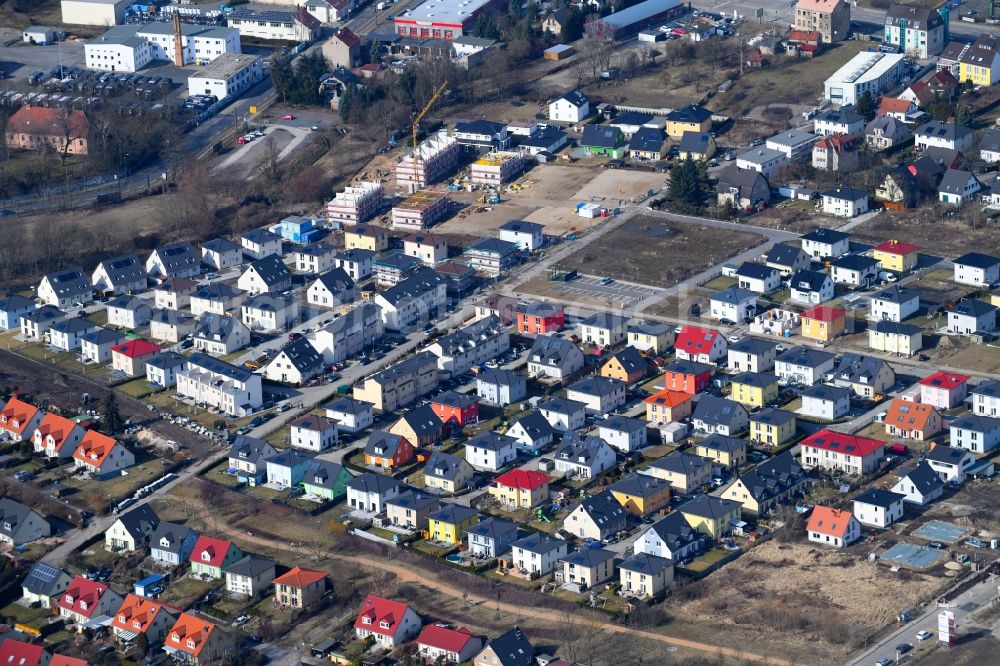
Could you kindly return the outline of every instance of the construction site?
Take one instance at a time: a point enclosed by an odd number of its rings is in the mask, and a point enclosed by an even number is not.
[[[520,152],[494,151],[476,160],[470,167],[470,182],[475,183],[496,186],[510,181],[521,175],[524,170],[524,161]]]
[[[346,188],[340,192],[327,205],[326,210],[328,219],[338,220],[346,224],[357,224],[366,221],[378,213],[385,203],[385,189],[380,183],[372,182],[360,182]]]
[[[396,229],[415,231],[420,231],[426,229],[447,216],[451,208],[451,203],[448,192],[437,190],[420,190],[410,195],[403,201],[392,208],[391,217],[392,227]]]
[[[411,192],[443,179],[450,175],[458,167],[461,149],[457,140],[450,136],[444,130],[428,138],[413,150],[410,154],[404,155],[395,167],[396,184],[408,188]]]

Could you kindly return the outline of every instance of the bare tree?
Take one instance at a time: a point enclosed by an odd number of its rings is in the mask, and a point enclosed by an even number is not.
[[[593,81],[598,80],[600,73],[608,69],[614,44],[613,37],[613,29],[606,23],[600,20],[599,15],[590,15],[586,22],[580,48],[584,56],[583,60],[588,64]]]

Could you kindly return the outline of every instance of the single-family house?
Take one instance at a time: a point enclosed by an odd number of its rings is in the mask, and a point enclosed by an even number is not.
[[[107,296],[132,293],[144,291],[147,286],[147,274],[142,261],[135,255],[123,255],[100,262],[91,274],[91,283],[95,291]]]
[[[916,466],[900,470],[897,481],[891,488],[892,492],[904,495],[904,502],[923,506],[941,497],[944,489],[944,482],[939,475],[926,460],[919,462]]]
[[[714,371],[714,367],[708,364],[690,360],[681,360],[664,367],[663,382],[664,389],[678,391],[692,395],[697,395],[710,385]]]
[[[32,433],[31,438],[35,453],[41,453],[50,458],[67,458],[72,456],[75,449],[85,435],[85,430],[74,420],[52,413],[46,413]]]
[[[267,485],[282,490],[297,487],[303,480],[306,472],[314,458],[299,451],[291,449],[285,449],[265,460]]]
[[[692,527],[680,512],[674,511],[644,530],[633,543],[633,551],[635,555],[644,554],[680,562],[684,561],[704,548],[706,544],[705,537],[698,531]]]
[[[908,271],[917,266],[919,249],[916,245],[896,240],[890,240],[878,245],[874,248],[872,256],[880,262],[883,269],[900,273]]]
[[[558,380],[562,380],[583,369],[584,365],[583,355],[579,348],[569,340],[551,336],[541,335],[536,338],[528,355],[527,362],[527,370],[530,376],[541,377],[547,377]]]
[[[849,251],[849,244],[850,234],[832,229],[819,228],[806,233],[800,238],[803,250],[811,257],[817,259],[840,257]]]
[[[176,523],[160,521],[151,535],[149,541],[151,558],[158,564],[167,567],[176,567],[188,561],[198,538],[197,533],[189,527]]]
[[[870,356],[854,353],[846,353],[841,357],[840,361],[832,375],[832,383],[836,386],[849,387],[855,395],[864,398],[873,399],[878,395],[891,390],[896,380],[895,372],[885,360]]]
[[[626,511],[635,516],[646,516],[659,511],[669,504],[671,485],[668,480],[647,474],[633,473],[608,486],[608,490],[612,495]]]
[[[967,397],[969,376],[958,373],[951,373],[944,371],[937,371],[918,381],[920,388],[920,402],[942,410],[950,409],[962,403]]]
[[[869,325],[869,347],[875,351],[906,356],[911,356],[921,350],[923,346],[922,334],[924,329],[918,326],[893,322],[886,320],[881,320]]]
[[[824,428],[800,442],[801,462],[804,469],[818,468],[825,471],[842,472],[857,476],[869,474],[877,469],[883,457],[885,443],[881,441],[834,431]]]
[[[585,540],[602,541],[625,529],[628,513],[609,491],[603,491],[597,494],[583,499],[567,516],[563,524],[563,529],[576,537]]]
[[[719,174],[716,189],[716,199],[719,206],[727,205],[742,210],[749,210],[761,205],[769,204],[771,200],[771,190],[767,178],[761,173],[755,170],[739,168],[733,164],[724,168]]]
[[[990,452],[1000,444],[1000,418],[972,414],[968,414],[949,422],[949,442],[951,446],[981,454]]]
[[[561,571],[556,571],[556,580],[566,584],[576,585],[582,590],[587,589],[604,582],[611,578],[614,572],[614,552],[599,548],[584,548],[568,554],[561,562],[562,566]]]
[[[790,451],[786,451],[776,456],[764,461],[748,471],[740,475],[724,488],[719,496],[723,499],[739,502],[745,515],[763,516],[772,512],[775,507],[788,501],[801,492],[803,486],[807,480],[805,473]]]
[[[81,267],[75,267],[47,274],[43,277],[38,286],[36,292],[37,299],[45,304],[64,309],[77,305],[93,301],[93,287]]]
[[[871,309],[870,318],[876,321],[902,322],[916,313],[920,306],[919,291],[893,286],[878,292],[871,297]]]
[[[118,474],[123,470],[133,466],[136,462],[135,455],[120,441],[94,430],[88,430],[73,454],[74,469],[82,469],[98,479],[105,479]]]
[[[333,419],[324,416],[313,414],[306,414],[293,420],[289,423],[290,435],[290,443],[292,447],[318,453],[334,447],[338,441],[337,422]]]
[[[865,213],[869,210],[868,203],[868,195],[866,191],[844,186],[837,186],[822,193],[822,212],[841,217],[851,218]]]
[[[556,431],[539,411],[533,411],[515,421],[507,431],[505,436],[513,438],[515,447],[530,453],[537,453],[553,442]]]
[[[126,333],[112,329],[99,327],[83,335],[80,341],[81,355],[85,362],[100,364],[111,360],[111,348],[118,345],[126,340]]]
[[[582,137],[580,141],[581,153],[583,157],[594,157],[598,156],[619,159],[624,156],[626,144],[625,137],[619,128],[605,125],[585,125]]]
[[[748,413],[744,406],[732,400],[707,394],[701,395],[695,404],[692,416],[692,423],[696,431],[711,434],[719,434],[729,436],[734,436],[746,430],[748,426]]]
[[[665,353],[668,348],[672,346],[674,338],[674,326],[665,323],[641,321],[630,324],[627,330],[627,345],[641,352],[648,352],[659,355]]]
[[[775,374],[787,383],[807,386],[811,386],[832,370],[834,366],[835,354],[815,349],[793,347],[782,353],[775,361]]]
[[[151,537],[160,522],[159,518],[150,505],[142,505],[120,515],[105,532],[105,545],[107,549],[116,552],[124,551],[133,552],[144,549],[150,542]]]
[[[466,488],[474,473],[474,469],[464,458],[435,450],[430,456],[424,468],[424,483],[426,487],[450,493],[456,493]]]
[[[800,394],[802,403],[798,413],[804,416],[832,421],[847,415],[850,410],[851,389],[846,387],[840,387],[817,383],[806,388]]]
[[[186,611],[180,615],[167,634],[163,646],[165,652],[181,663],[189,663],[198,666],[217,663],[222,660],[225,654],[233,648],[232,641],[214,624]]]
[[[853,499],[853,514],[860,524],[870,527],[887,528],[902,518],[904,513],[904,495],[899,493],[876,488],[870,488]]]
[[[731,377],[730,386],[730,399],[752,409],[760,408],[775,401],[779,391],[778,380],[775,375],[767,373],[758,373],[747,371]]]
[[[693,410],[692,394],[682,391],[665,389],[653,394],[644,399],[646,410],[646,420],[652,424],[664,424],[682,420],[690,416]]]
[[[480,637],[472,635],[470,631],[463,626],[455,629],[439,624],[425,625],[416,640],[418,655],[432,663],[451,664],[468,663],[482,648],[483,643]]]
[[[972,172],[960,169],[947,169],[938,187],[939,202],[960,206],[965,203],[977,199],[976,195],[982,190],[982,184]]]
[[[628,346],[614,354],[600,367],[600,376],[606,378],[621,382],[627,385],[635,384],[646,376],[650,369],[650,365],[642,354],[635,347]]]
[[[365,464],[371,466],[379,467],[386,470],[391,470],[406,465],[414,459],[414,449],[413,444],[401,435],[379,430],[375,430],[370,433],[364,450]]]
[[[770,447],[780,446],[794,437],[796,432],[796,418],[794,413],[774,408],[766,408],[755,413],[750,416],[750,441]]]
[[[850,287],[861,288],[869,287],[877,281],[880,265],[879,261],[869,256],[851,254],[836,258],[831,264],[831,278],[835,284],[842,284]]]
[[[487,517],[470,527],[468,533],[468,550],[476,558],[491,559],[507,552],[518,537],[518,528],[515,523],[495,517]]]
[[[497,472],[514,462],[517,456],[517,446],[518,440],[511,436],[484,430],[465,443],[465,458],[476,470]],[[521,430],[527,430],[522,425]],[[528,417],[524,417],[520,420],[523,421]]]
[[[180,242],[162,246],[152,251],[145,263],[145,270],[149,277],[161,283],[173,278],[192,278],[198,276],[201,272],[201,264],[200,257],[190,243]],[[158,305],[156,307],[168,307]]]
[[[668,482],[675,492],[682,494],[694,494],[710,481],[712,472],[712,466],[711,461],[699,455],[693,455],[683,451],[674,451],[653,462],[643,473]]]
[[[761,294],[766,294],[776,290],[781,286],[781,276],[778,269],[762,264],[751,262],[744,262],[737,270],[735,276],[738,288]]]
[[[703,496],[691,500],[677,507],[676,511],[680,513],[692,528],[712,539],[718,539],[731,533],[734,524],[740,522],[742,511],[742,505],[738,502],[722,499],[712,496]]]
[[[843,548],[857,540],[861,535],[861,523],[848,511],[822,506],[815,506],[809,518],[806,528],[808,539],[811,542]]]
[[[111,347],[111,359],[113,369],[122,374],[132,377],[144,376],[146,374],[145,367],[146,361],[158,355],[161,349],[159,346],[147,340],[136,338]]]
[[[49,609],[57,599],[68,587],[73,579],[63,570],[37,561],[31,568],[21,584],[22,590],[21,600],[29,604],[37,604],[42,608]]]
[[[478,375],[476,379],[476,393],[483,402],[499,406],[505,406],[519,401],[527,396],[526,378],[519,372],[502,369],[492,369]]]
[[[122,604],[122,597],[104,583],[90,580],[81,575],[77,575],[56,602],[59,616],[76,625],[77,632],[82,632],[84,625],[92,619],[96,619],[104,616],[113,617]]]
[[[941,444],[935,444],[927,453],[924,459],[934,472],[936,472],[944,483],[964,483],[969,468],[976,463],[977,458],[971,451]]]
[[[656,597],[665,591],[671,584],[674,578],[674,564],[673,560],[643,553],[638,553],[618,563],[620,590],[629,596],[635,596],[639,598],[649,598]]]
[[[675,341],[675,354],[678,359],[706,364],[714,364],[725,358],[727,351],[727,342],[721,331],[685,324]]]
[[[221,580],[223,576],[223,570],[230,565],[243,557],[243,553],[236,545],[229,541],[202,535],[198,537],[190,556],[191,571],[192,575],[205,579],[212,579]]]
[[[952,333],[963,335],[977,335],[995,330],[996,326],[996,317],[997,307],[986,302],[974,299],[966,299],[954,305],[948,312],[948,321],[947,330]]]
[[[723,468],[730,469],[738,469],[746,463],[747,457],[747,440],[739,438],[714,434],[704,438],[695,439],[691,446],[695,455],[705,458]]]
[[[399,481],[393,478],[379,474],[369,472],[357,476],[348,483],[347,490],[347,502],[350,509],[368,513],[378,514],[383,511],[387,501],[400,495],[401,485]]]
[[[616,457],[613,449],[603,440],[596,436],[580,436],[573,433],[567,433],[553,455],[555,470],[564,473],[566,478],[594,478],[615,465]]]
[[[479,513],[473,508],[458,504],[442,502],[439,508],[428,515],[428,539],[439,542],[457,545],[464,542],[469,528],[479,520]]]
[[[284,608],[306,609],[315,605],[327,591],[327,574],[321,571],[305,569],[296,566],[272,581],[275,591],[275,603]]]
[[[14,547],[29,543],[48,536],[52,533],[52,528],[49,522],[33,509],[22,503],[7,497],[0,497],[0,543]]]
[[[731,286],[710,296],[710,315],[713,319],[739,323],[745,322],[756,314],[758,294],[749,290],[735,286]]]
[[[568,552],[568,541],[547,534],[534,533],[513,542],[511,546],[511,567],[536,576],[544,576],[552,572],[558,561],[565,557]]]
[[[980,287],[988,287],[1000,281],[1000,258],[977,252],[972,252],[963,255],[953,261],[953,278],[955,282]]]

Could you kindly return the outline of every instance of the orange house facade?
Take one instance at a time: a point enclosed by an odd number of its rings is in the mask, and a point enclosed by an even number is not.
[[[517,332],[522,334],[535,335],[543,335],[560,331],[565,323],[564,309],[560,305],[538,302],[533,302],[519,308],[517,312]]]

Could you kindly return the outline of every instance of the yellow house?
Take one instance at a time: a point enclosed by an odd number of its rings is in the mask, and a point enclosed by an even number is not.
[[[345,229],[344,235],[345,245],[345,249],[364,249],[376,252],[380,252],[388,249],[389,245],[389,234],[387,230],[381,227],[370,225],[358,225],[351,228]]]
[[[479,516],[478,512],[468,507],[452,504],[442,504],[441,508],[428,516],[428,540],[458,545],[463,542],[470,527],[478,522]]]
[[[664,479],[642,474],[634,473],[611,485],[609,489],[613,497],[631,514],[637,516],[645,516],[658,511],[670,502],[670,483]]]
[[[627,345],[643,352],[651,352],[658,355],[666,352],[672,346],[675,336],[674,325],[657,322],[646,322],[642,321],[629,326],[627,330]]]
[[[691,528],[714,539],[717,539],[730,533],[732,529],[731,522],[740,520],[742,515],[742,507],[739,502],[717,498],[712,496],[705,496],[680,506],[677,510],[681,513]]]
[[[514,469],[498,477],[495,482],[489,489],[489,494],[507,508],[532,508],[545,502],[549,499],[549,487],[550,477],[536,470],[530,470]]]
[[[843,308],[818,305],[801,314],[801,332],[802,336],[816,341],[825,342],[845,333],[846,329],[846,312]]]
[[[744,372],[732,378],[730,399],[752,408],[762,407],[776,399],[779,391],[777,377],[771,374],[764,373]]]
[[[696,439],[693,447],[695,455],[709,459],[723,467],[730,468],[738,468],[747,463],[747,441],[743,439],[716,434],[702,439]]]
[[[649,597],[655,597],[668,587],[674,580],[674,564],[672,560],[644,553],[639,553],[618,564],[621,588],[628,596]]]
[[[710,133],[704,132],[685,132],[681,138],[678,147],[678,155],[679,159],[683,160],[689,157],[693,160],[709,160],[715,152],[717,148],[715,140]]]
[[[674,110],[667,117],[667,133],[669,137],[675,140],[681,139],[685,132],[705,133],[710,132],[712,125],[712,112],[702,107],[694,104]]]
[[[989,86],[1000,81],[1000,46],[995,35],[984,33],[967,49],[962,54],[959,65],[959,82],[971,81],[973,85],[982,86]]]
[[[900,273],[910,270],[917,265],[919,248],[914,245],[896,240],[889,240],[875,247],[873,253],[873,258],[880,262],[883,269]]]
[[[772,408],[768,408],[750,416],[750,440],[777,447],[795,436],[796,428],[796,418],[794,413]]]
[[[770,513],[777,505],[791,501],[797,495],[807,478],[801,467],[789,450],[757,467],[754,467],[727,486],[720,495],[721,498],[738,502],[742,505],[742,511],[748,514],[760,516]]]
[[[645,377],[649,369],[649,364],[639,351],[632,347],[626,347],[612,356],[600,369],[600,376],[617,379],[628,384],[634,384]]]

